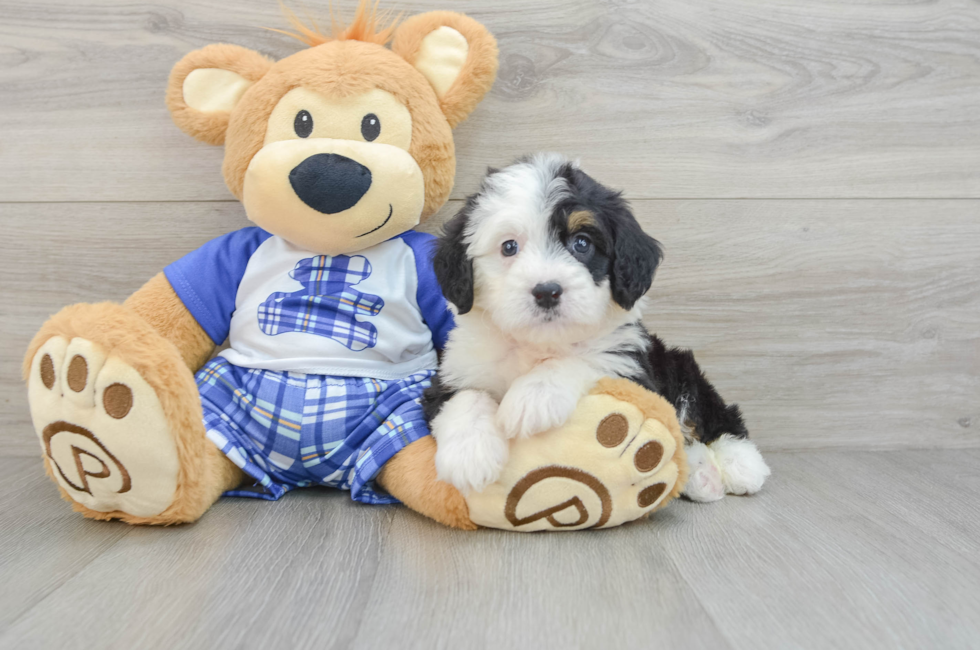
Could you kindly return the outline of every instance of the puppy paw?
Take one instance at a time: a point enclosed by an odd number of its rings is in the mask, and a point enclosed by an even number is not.
[[[722,499],[725,495],[725,487],[723,483],[722,474],[717,464],[713,451],[701,442],[693,441],[686,449],[690,472],[688,481],[682,494],[690,500],[701,502],[712,502]]]
[[[726,433],[710,445],[715,457],[716,464],[720,470],[725,491],[730,494],[740,495],[753,494],[760,490],[771,472],[758,449],[752,441],[744,438],[738,438]]]
[[[478,492],[497,480],[508,460],[508,442],[494,432],[489,435],[482,433],[439,443],[435,458],[436,470],[438,479],[451,484],[465,496],[472,492]]]
[[[526,376],[515,381],[502,400],[496,416],[497,425],[506,438],[527,437],[559,427],[566,423],[575,410],[580,396],[569,391],[565,388],[541,378]]]
[[[457,394],[447,403],[431,423],[433,435],[437,442],[435,461],[438,479],[453,485],[464,495],[472,491],[479,491],[497,479],[508,459],[508,444],[497,430],[495,419],[498,404],[487,394],[480,391],[466,390]]]
[[[754,443],[747,439],[726,434],[707,446],[695,440],[687,449],[691,472],[689,480],[683,495],[692,500],[702,502],[718,501],[727,494],[746,495],[758,492],[771,472]]]

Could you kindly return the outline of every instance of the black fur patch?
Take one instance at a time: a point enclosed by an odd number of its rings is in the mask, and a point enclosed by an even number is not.
[[[639,349],[623,352],[625,356],[631,357],[641,369],[640,375],[627,378],[662,396],[675,407],[679,417],[684,414],[686,424],[693,429],[695,438],[705,444],[710,444],[726,433],[738,438],[748,438],[748,432],[737,404],[726,405],[722,397],[706,377],[690,350],[667,347],[659,337],[650,334],[640,322],[622,326],[643,329],[643,337],[648,342]]]
[[[569,216],[577,210],[558,207],[552,214],[549,226],[553,237],[565,247],[571,255],[584,265],[597,285],[610,276],[612,261],[612,244],[609,234],[596,223],[580,227],[574,230],[569,229]],[[587,236],[593,242],[593,249],[586,255],[579,254],[572,248],[575,238],[580,234]]]
[[[690,350],[675,348],[667,348],[659,337],[652,335],[648,366],[652,372],[653,391],[663,396],[675,407],[679,416],[683,412],[688,425],[692,427],[696,438],[707,445],[727,433],[737,438],[748,438],[748,432],[743,420],[740,409],[736,404],[726,405],[721,396],[702,371]]]
[[[441,375],[437,373],[432,379],[430,387],[424,391],[421,403],[426,420],[430,423],[436,417],[443,406],[458,392],[445,386],[441,380]],[[441,364],[441,353],[440,356],[440,366]]]
[[[662,260],[663,254],[660,244],[644,232],[630,214],[630,220],[622,220],[616,227],[613,268],[611,278],[611,288],[613,299],[624,309],[629,310],[651,287],[656,270]]]
[[[457,307],[460,314],[466,314],[472,309],[474,298],[474,282],[472,261],[467,252],[467,246],[464,240],[464,232],[471,213],[475,207],[478,195],[471,195],[467,200],[462,210],[444,225],[443,234],[438,240],[433,259],[433,266],[435,275],[447,300]]]
[[[595,244],[595,252],[587,259],[580,260],[588,269],[597,283],[608,277],[610,281],[612,296],[616,303],[628,310],[648,291],[663,256],[661,245],[643,231],[620,192],[607,188],[580,170],[566,163],[557,173],[566,180],[569,195],[557,205],[551,217],[550,226],[555,237],[567,247],[571,246],[573,235],[568,226],[569,216],[578,211],[587,211],[594,217],[594,223],[579,230],[589,236]]]

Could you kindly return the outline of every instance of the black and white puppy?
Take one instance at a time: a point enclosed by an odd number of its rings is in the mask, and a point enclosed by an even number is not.
[[[692,472],[686,494],[695,500],[711,501],[730,493],[743,494],[758,491],[770,471],[748,436],[737,405],[726,406],[688,351],[668,349],[641,324],[642,304],[662,257],[661,245],[642,230],[620,193],[604,187],[559,154],[538,154],[487,175],[480,190],[446,226],[433,258],[436,276],[456,315],[456,323],[423,404],[438,446],[436,457],[437,475],[463,492],[478,491],[496,480],[508,458],[508,438],[533,435],[565,424],[581,398],[604,376],[625,377],[665,396],[676,408],[689,437],[688,453]]]

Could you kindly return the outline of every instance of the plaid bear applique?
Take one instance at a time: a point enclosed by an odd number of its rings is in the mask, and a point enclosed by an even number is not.
[[[384,306],[384,300],[378,296],[359,292],[352,287],[372,275],[372,266],[365,256],[338,256],[321,255],[300,260],[288,275],[303,285],[304,289],[293,292],[275,292],[258,306],[258,324],[263,333],[272,336],[288,332],[307,333],[330,338],[344,345],[353,351],[359,351],[376,346],[378,336],[376,327],[370,323],[357,320],[355,316],[377,316]]]

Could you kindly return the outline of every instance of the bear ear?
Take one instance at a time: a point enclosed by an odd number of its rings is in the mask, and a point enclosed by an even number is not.
[[[421,72],[435,90],[443,112],[451,127],[455,127],[469,115],[493,84],[498,66],[498,51],[495,39],[481,24],[464,15],[448,11],[438,11],[416,15],[406,20],[396,29],[391,49]]]
[[[272,64],[270,60],[254,51],[237,46],[224,44],[213,44],[187,54],[174,67],[169,78],[167,94],[167,105],[174,121],[181,130],[199,140],[212,144],[218,145],[223,144],[231,112],[247,89],[264,76]]]

